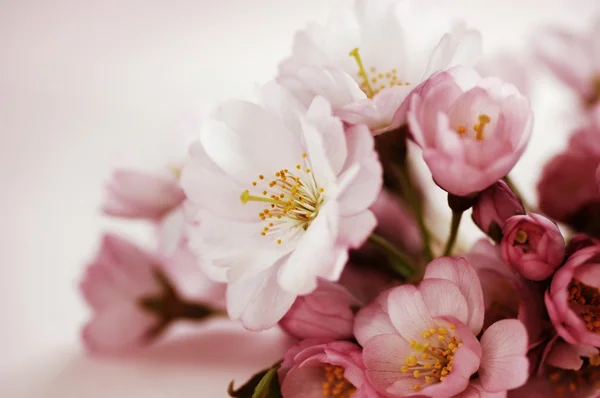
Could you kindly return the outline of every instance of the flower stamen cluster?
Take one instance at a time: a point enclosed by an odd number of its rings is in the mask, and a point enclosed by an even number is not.
[[[444,381],[447,376],[451,373],[454,360],[454,355],[462,343],[453,332],[457,328],[452,323],[449,327],[450,331],[443,327],[439,327],[437,330],[432,328],[423,333],[424,342],[412,340],[408,343],[416,355],[408,356],[405,360],[405,364],[401,369],[402,374],[412,372],[414,378],[421,382],[413,386],[414,391],[419,391],[424,387],[430,384]]]
[[[580,316],[585,323],[588,330],[600,334],[600,289],[589,286],[574,278],[569,285],[569,302],[575,306]]]
[[[305,163],[304,168],[301,164],[296,165],[296,173],[286,169],[282,169],[274,173],[275,179],[271,180],[261,192],[262,196],[251,195],[248,189],[243,191],[240,197],[243,205],[250,201],[269,203],[269,205],[257,215],[263,221],[268,222],[261,232],[262,236],[276,235],[281,238],[281,234],[291,230],[293,235],[299,230],[306,230],[317,215],[320,207],[324,201],[324,189],[319,186],[311,170],[306,152],[302,156]],[[257,181],[253,181],[252,185],[256,187],[266,181],[265,176],[260,174]],[[275,239],[278,245],[282,243],[282,239]]]
[[[348,54],[354,58],[359,69],[357,73],[358,77],[362,79],[360,86],[361,90],[366,94],[368,98],[372,98],[381,91],[387,88],[391,88],[397,86],[410,85],[410,82],[402,82],[397,75],[397,68],[384,73],[380,71],[378,72],[375,67],[370,67],[368,72],[364,65],[361,57],[359,53],[359,48],[355,48]]]
[[[344,376],[344,368],[340,366],[326,365],[324,367],[324,374],[325,380],[322,385],[323,397],[330,398],[350,398],[357,390]]]

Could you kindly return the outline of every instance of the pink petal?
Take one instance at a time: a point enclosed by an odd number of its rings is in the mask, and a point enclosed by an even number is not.
[[[408,341],[413,340],[418,341],[422,339],[423,332],[433,328],[437,329],[437,325],[432,318],[428,308],[419,290],[414,285],[404,285],[391,289],[388,298],[388,309],[391,321],[393,325],[401,336]]]
[[[422,281],[419,286],[419,290],[428,309],[432,317],[445,316],[449,316],[455,318],[462,323],[466,323],[468,319],[468,311],[467,302],[456,284],[444,279],[436,279],[430,278]]]
[[[520,321],[513,319],[507,319],[495,323],[487,329],[481,339],[482,357],[479,373],[482,386],[486,391],[497,392],[514,389],[520,387],[527,381],[529,374],[529,362],[526,355],[528,343],[527,332],[524,326]]]
[[[307,398],[319,396],[323,395],[323,389],[322,385],[325,373],[322,364],[313,364],[315,365],[301,367],[297,366],[293,367],[287,374],[281,386],[281,392],[283,397],[298,398]]]
[[[117,305],[103,309],[97,312],[92,319],[85,327],[82,333],[83,341],[85,345],[90,351],[100,353],[111,353],[133,349],[147,342],[147,333],[157,325],[159,321],[156,317],[144,311],[134,301],[124,301]]]
[[[384,291],[371,303],[359,311],[355,317],[354,328],[354,334],[359,344],[364,345],[367,341],[376,336],[384,334],[397,334],[396,330],[392,324],[387,310],[388,304],[388,291]]]
[[[105,214],[113,216],[129,218],[140,218],[157,219],[163,217],[166,213],[180,205],[185,198],[184,194],[176,179],[154,174],[132,170],[124,170],[120,169],[115,172],[107,187],[107,197],[103,209]]]
[[[413,353],[407,341],[396,335],[379,335],[369,340],[365,345],[363,351],[363,358],[367,371],[367,376],[374,387],[380,391],[393,392],[387,390],[390,388],[394,389],[393,394],[397,394],[399,386],[398,382],[403,379],[410,379],[401,372],[401,368],[404,364],[405,358]],[[409,387],[410,391],[414,392],[411,387],[414,385],[414,380],[407,380],[411,383]]]
[[[424,279],[433,278],[445,279],[454,282],[458,287],[466,300],[468,308],[469,318],[466,324],[472,331],[477,336],[482,328],[485,314],[483,293],[480,281],[475,270],[466,259],[462,258],[455,260],[448,258],[441,257],[433,261],[427,266]]]

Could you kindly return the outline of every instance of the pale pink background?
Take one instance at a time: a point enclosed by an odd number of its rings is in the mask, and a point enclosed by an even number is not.
[[[162,135],[199,104],[209,104],[234,96],[250,97],[256,83],[268,80],[274,74],[277,61],[289,52],[293,31],[312,19],[323,20],[334,1],[314,0],[103,0],[1,0],[0,7],[0,176],[2,183],[0,205],[0,397],[112,398],[129,397],[225,397],[225,387],[232,378],[242,379],[280,357],[283,344],[277,331],[256,336],[224,323],[213,324],[192,344],[175,343],[174,349],[160,346],[137,359],[92,361],[81,354],[77,333],[87,314],[75,288],[82,264],[91,255],[101,228],[121,226],[103,219],[97,213],[103,183],[112,166],[129,162],[144,164],[159,156]],[[533,27],[554,20],[582,27],[593,9],[599,8],[597,0],[538,0],[447,0],[439,2],[451,13],[464,16],[485,34],[487,51],[513,45],[522,47]],[[543,116],[560,114],[563,103],[553,95],[560,90],[548,82],[540,95],[536,135],[518,171],[522,184],[533,182],[539,168],[538,162],[560,147],[566,135],[555,127],[569,124],[568,117],[547,120]],[[126,227],[127,235],[147,238],[149,232],[140,225]]]

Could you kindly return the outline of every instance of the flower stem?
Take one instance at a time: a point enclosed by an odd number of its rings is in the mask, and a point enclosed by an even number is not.
[[[402,277],[407,279],[414,275],[415,272],[415,268],[410,258],[400,251],[392,244],[387,240],[381,236],[373,233],[369,237],[369,241],[377,246],[387,254],[394,271],[398,273]]]
[[[506,183],[516,196],[521,202],[527,212],[531,212],[532,211],[532,207],[527,203],[522,194],[515,184],[513,180],[507,175],[508,176],[503,177],[504,182]]]
[[[425,223],[424,216],[423,205],[410,180],[408,171],[406,167],[401,168],[399,167],[394,167],[396,178],[405,196],[407,202],[413,211],[419,228],[423,244],[423,254],[425,257],[425,262],[428,263],[433,259],[433,255],[431,247],[431,235]]]
[[[452,214],[450,233],[444,249],[443,256],[447,256],[451,255],[453,249],[457,239],[459,227],[460,225],[463,213],[462,211],[453,211]]]

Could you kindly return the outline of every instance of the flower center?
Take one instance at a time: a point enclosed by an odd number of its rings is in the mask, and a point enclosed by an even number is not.
[[[580,318],[584,321],[588,330],[595,333],[600,334],[600,289],[586,285],[577,279],[572,279],[568,289],[569,293],[569,301],[575,311],[579,314]]]
[[[371,66],[367,72],[359,53],[359,48],[355,48],[348,54],[354,58],[357,64],[358,68],[357,74],[360,80],[359,82],[361,90],[366,94],[368,98],[372,98],[382,90],[396,86],[410,85],[410,82],[403,82],[398,78],[396,68],[386,72],[377,71],[375,67]]]
[[[475,135],[475,139],[478,141],[483,141],[485,137],[484,133],[486,126],[491,122],[491,118],[486,114],[480,114],[478,117],[478,122],[471,127]],[[466,136],[469,131],[465,125],[460,125],[456,130],[458,134],[462,137]]]
[[[253,186],[262,189],[261,195],[252,195],[249,190],[244,190],[240,196],[241,203],[245,204],[250,201],[266,203],[266,208],[257,215],[266,225],[261,232],[261,236],[268,236],[277,235],[276,243],[280,245],[285,234],[290,237],[307,229],[318,214],[319,209],[324,201],[323,188],[319,187],[310,167],[307,155],[303,153],[304,167],[298,163],[294,172],[287,169],[278,170],[274,173],[275,179],[268,182],[262,174],[258,176],[258,181],[251,182]]]
[[[588,97],[586,101],[588,105],[592,106],[600,101],[600,74],[597,74],[592,80],[592,94]]]
[[[323,397],[334,398],[349,398],[356,392],[356,388],[344,377],[344,368],[340,366],[325,365],[324,370],[324,376],[325,380],[322,384]]]
[[[406,374],[411,373],[418,383],[414,384],[413,389],[418,392],[427,385],[443,381],[452,371],[454,356],[459,346],[463,346],[461,340],[452,334],[457,327],[451,323],[449,331],[442,326],[437,329],[430,329],[423,334],[424,341],[419,341],[411,340],[409,344],[413,350],[415,355],[408,356],[405,360],[405,365],[401,367],[401,372]]]
[[[591,388],[596,389],[600,387],[600,361],[597,355],[587,359],[579,370],[574,370],[554,368],[548,373],[547,378],[553,385],[556,392],[560,395],[564,395],[567,391],[571,393],[581,392],[585,392]]]

